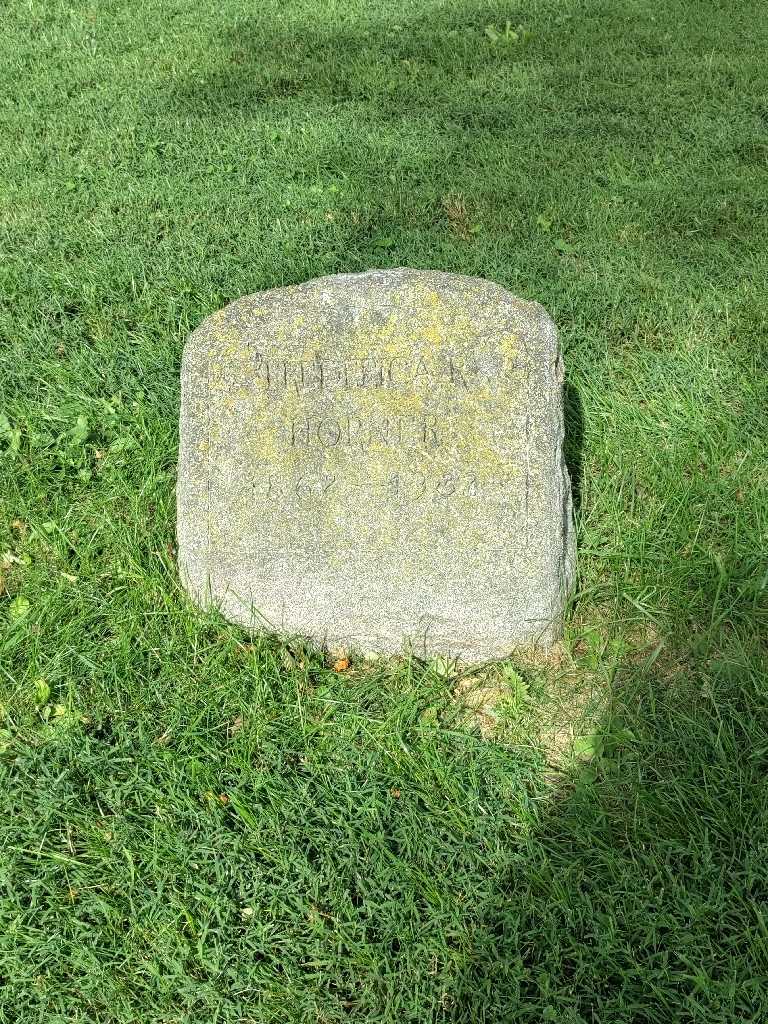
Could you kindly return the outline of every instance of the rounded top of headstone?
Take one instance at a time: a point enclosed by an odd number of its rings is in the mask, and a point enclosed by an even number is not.
[[[395,268],[326,276],[241,297],[207,318],[189,338],[187,346],[208,346],[219,337],[223,342],[254,339],[294,351],[312,346],[354,346],[358,340],[368,353],[374,348],[394,351],[400,342],[409,345],[420,338],[435,348],[453,349],[487,343],[492,349],[498,347],[500,330],[506,322],[512,331],[532,337],[542,332],[555,337],[555,327],[541,304],[514,296],[502,286],[486,279],[441,271]]]

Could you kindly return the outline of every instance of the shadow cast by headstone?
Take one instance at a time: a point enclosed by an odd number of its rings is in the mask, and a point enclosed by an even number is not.
[[[566,378],[564,389],[564,407],[565,429],[564,453],[571,483],[574,512],[578,515],[581,508],[583,465],[584,427],[584,416],[583,405],[580,394],[575,384]]]

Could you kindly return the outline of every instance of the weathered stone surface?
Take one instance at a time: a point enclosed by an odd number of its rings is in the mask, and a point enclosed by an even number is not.
[[[556,637],[573,561],[570,485],[563,459],[562,367],[555,327],[540,305],[515,298],[500,287],[482,279],[402,269],[329,277],[242,298],[207,319],[190,337],[184,349],[178,495],[179,560],[184,583],[197,602],[219,606],[225,617],[248,626],[311,636],[330,645],[396,652],[403,649],[480,660],[502,656],[520,644],[548,644]]]

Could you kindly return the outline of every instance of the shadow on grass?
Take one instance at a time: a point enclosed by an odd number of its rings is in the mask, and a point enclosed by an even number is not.
[[[509,107],[502,89],[510,83],[496,82],[496,100],[477,75],[494,73],[512,61],[519,62],[536,53],[536,47],[494,47],[483,33],[485,25],[504,15],[497,4],[446,3],[440,0],[399,12],[403,15],[395,24],[391,13],[371,7],[360,16],[342,21],[321,15],[302,20],[296,8],[239,20],[236,26],[223,31],[212,53],[216,60],[176,85],[175,98],[199,114],[220,118],[228,113],[259,117],[269,105],[299,99],[310,109],[317,104],[331,109],[348,103],[360,105],[360,116],[376,121],[414,115],[422,122],[445,116],[471,121],[473,127],[509,128],[515,124],[515,111]],[[569,34],[565,24],[550,27],[550,41],[567,50]]]
[[[496,897],[475,930],[475,945],[449,1018],[458,1021],[550,1020],[575,1022],[762,1021],[768,1011],[766,909],[766,850],[761,838],[768,827],[768,686],[766,573],[755,557],[727,566],[717,561],[696,618],[685,622],[674,636],[653,638],[645,650],[619,659],[606,718],[590,741],[590,759],[574,769],[532,835],[520,847],[507,871],[497,878]]]
[[[564,387],[564,407],[565,429],[564,452],[571,483],[574,512],[578,516],[581,506],[583,471],[584,423],[583,404],[578,390],[575,384],[566,379]]]

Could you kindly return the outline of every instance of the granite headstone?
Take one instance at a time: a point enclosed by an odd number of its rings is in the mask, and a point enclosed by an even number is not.
[[[311,637],[330,646],[392,652],[408,650],[476,661],[501,657],[520,645],[549,645],[558,636],[574,558],[570,484],[563,456],[563,369],[556,328],[540,304],[519,299],[489,281],[439,272],[398,269],[327,277],[242,298],[206,319],[187,341],[183,355],[178,501],[179,564],[185,587],[200,605],[218,607],[228,619],[249,627]]]

